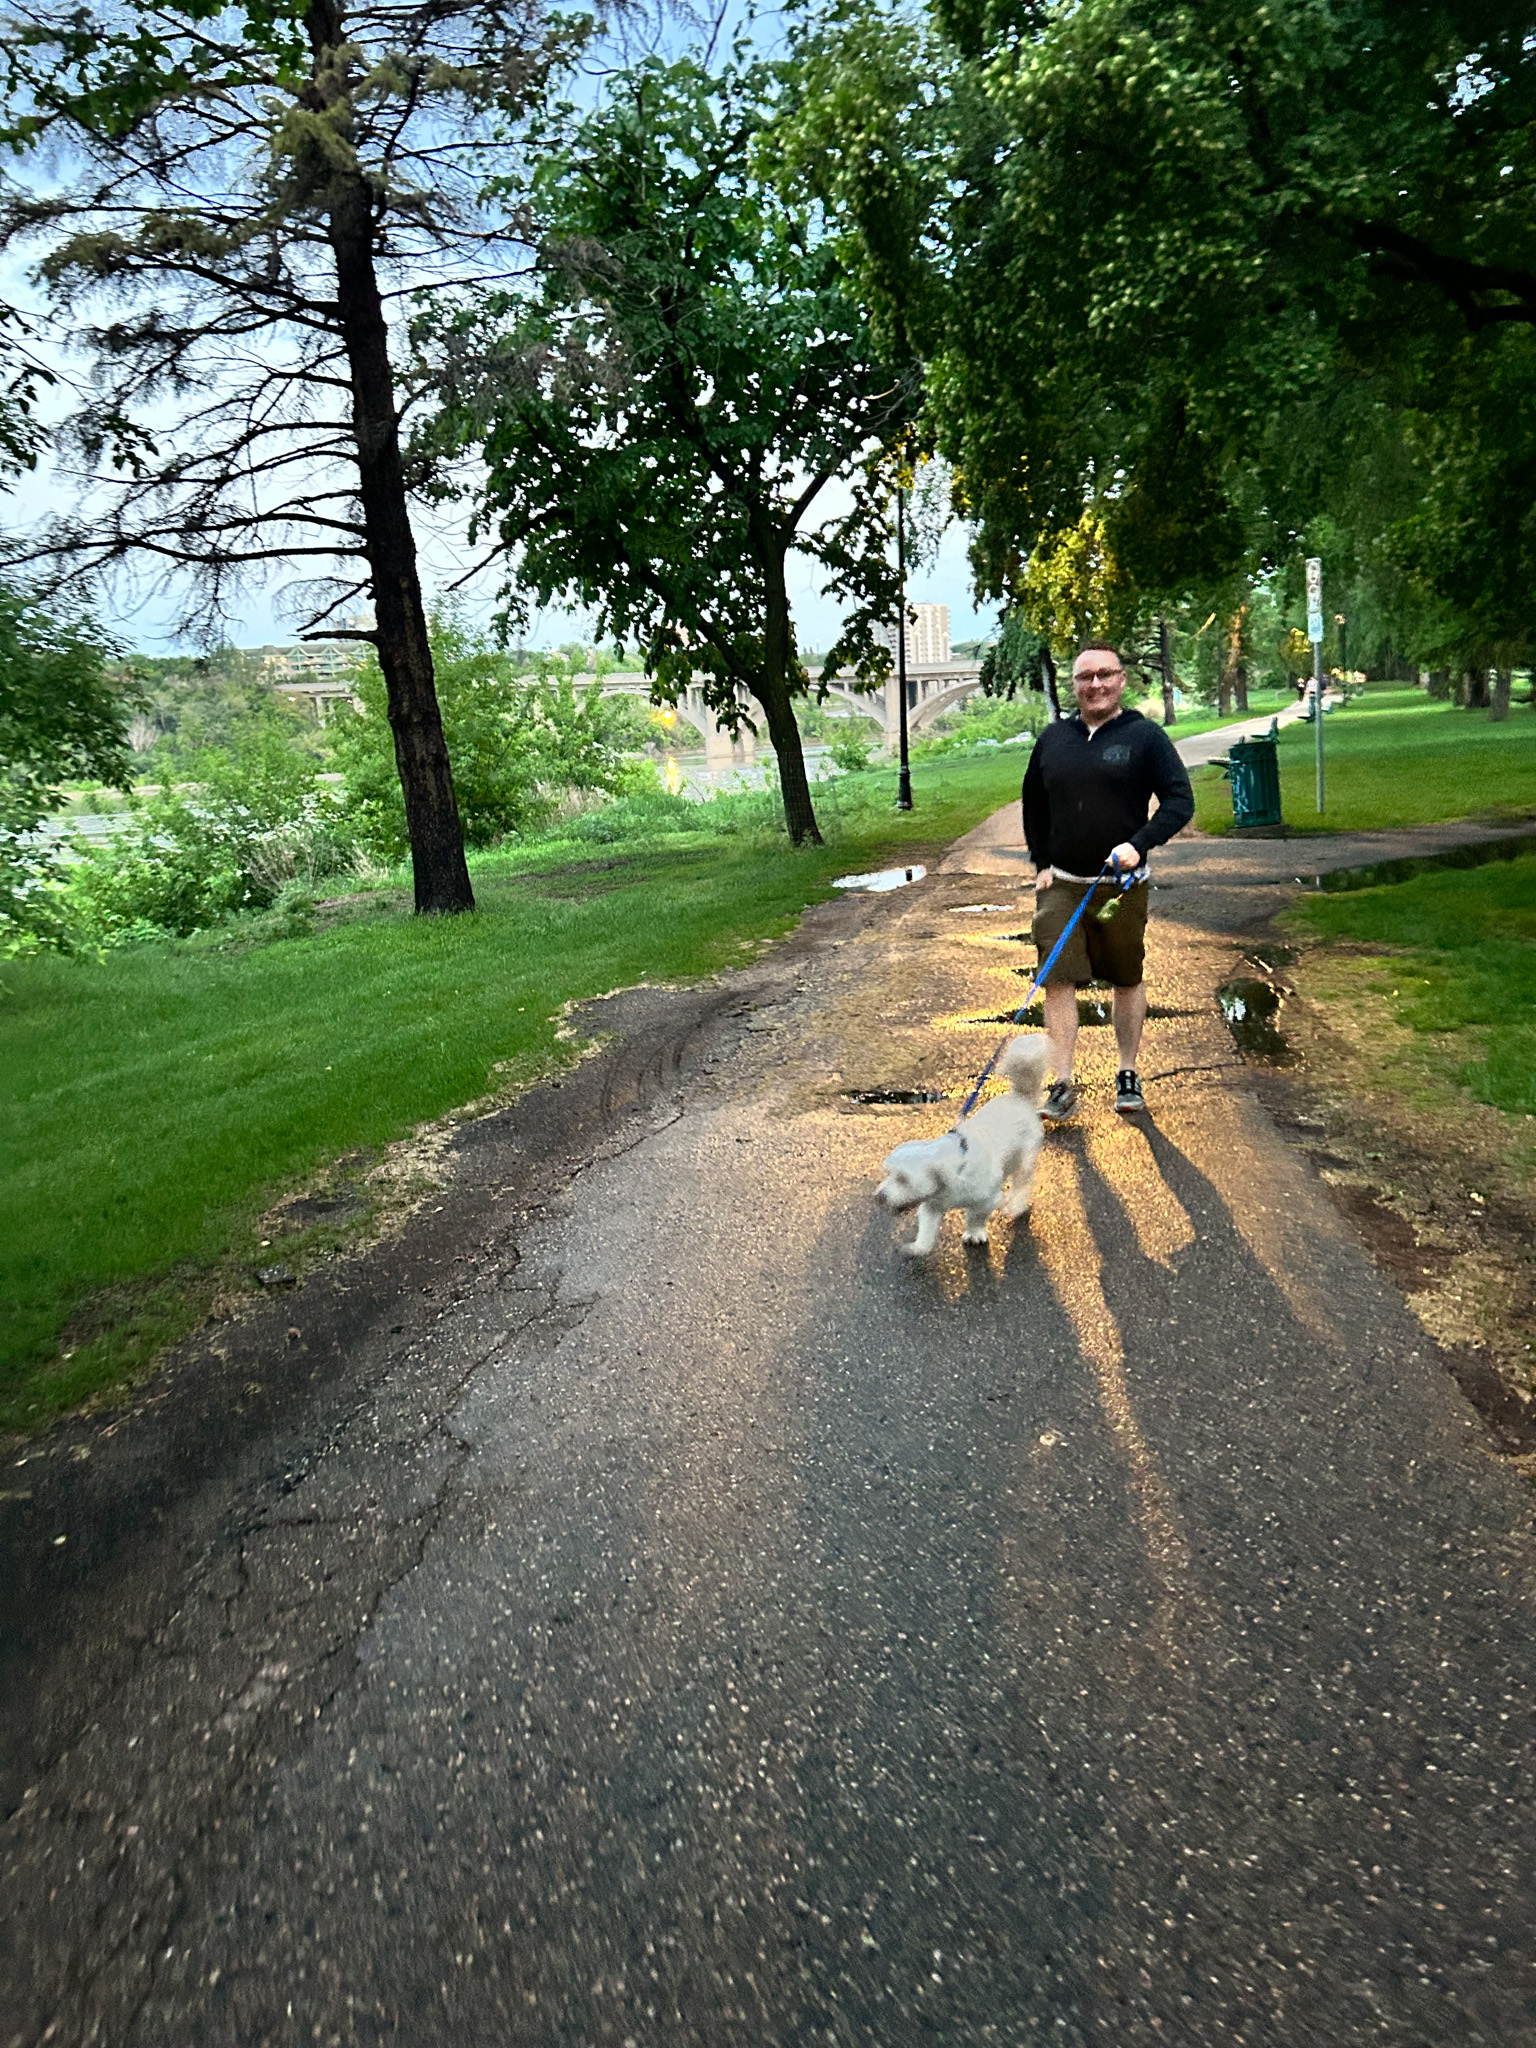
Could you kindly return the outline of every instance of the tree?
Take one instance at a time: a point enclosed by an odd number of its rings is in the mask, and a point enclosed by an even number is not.
[[[229,14],[213,0],[138,0],[131,12],[20,8],[10,26],[14,147],[48,141],[79,176],[44,193],[11,188],[0,221],[5,242],[43,241],[40,271],[56,309],[93,361],[93,386],[62,434],[84,484],[81,510],[19,551],[89,578],[126,565],[192,584],[193,624],[217,620],[237,586],[296,563],[308,578],[289,593],[311,638],[368,598],[375,622],[344,627],[377,648],[422,912],[474,905],[433,677],[399,425],[413,394],[400,386],[391,352],[390,311],[402,292],[491,263],[504,274],[506,249],[480,202],[479,146],[521,114],[570,40],[520,0],[253,0]]]
[[[1378,647],[1485,647],[1519,637],[1521,621],[1495,598],[1520,589],[1529,491],[1516,483],[1520,452],[1501,471],[1475,414],[1474,389],[1523,429],[1536,395],[1521,364],[1536,312],[1536,44],[1530,14],[1493,0],[1273,0],[1149,6],[1145,0],[937,0],[931,34],[889,23],[880,7],[842,0],[809,37],[821,85],[816,124],[826,179],[847,192],[870,302],[889,319],[903,303],[922,324],[931,429],[963,479],[979,587],[1004,596],[1018,586],[1027,559],[1096,506],[1128,592],[1155,616],[1204,592],[1231,618],[1230,591],[1301,556],[1308,527],[1330,514],[1377,627]]]
[[[821,672],[824,686],[846,665],[861,685],[882,681],[891,658],[874,633],[897,609],[888,520],[890,470],[881,466],[911,422],[920,380],[911,359],[888,361],[854,297],[836,244],[813,197],[771,161],[766,132],[789,92],[784,70],[739,58],[713,75],[698,58],[639,64],[599,107],[550,134],[526,200],[541,255],[535,289],[463,296],[448,314],[435,306],[420,327],[442,379],[444,408],[421,443],[426,460],[450,452],[483,460],[478,530],[494,532],[508,566],[508,616],[557,597],[593,608],[603,638],[639,639],[659,697],[673,699],[698,679],[715,714],[733,729],[745,715],[744,692],[760,705],[777,758],[790,839],[819,841],[792,700],[808,688],[795,640],[785,572],[791,549],[812,557],[851,610]],[[824,495],[834,480],[843,485],[844,509],[824,515]]]
[[[124,725],[136,692],[113,681],[108,668],[116,644],[88,618],[63,618],[24,592],[0,584],[0,765],[8,817],[25,817],[34,825],[55,806],[62,784],[86,779],[114,788],[127,788],[130,765]]]
[[[984,695],[1012,700],[1020,688],[1041,693],[1048,699],[1053,719],[1063,715],[1058,692],[1056,666],[1048,637],[1034,629],[1016,607],[1005,609],[996,642],[986,650],[981,663],[980,685]]]

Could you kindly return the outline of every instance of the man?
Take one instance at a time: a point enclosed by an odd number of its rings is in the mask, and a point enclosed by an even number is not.
[[[1122,704],[1127,675],[1117,649],[1093,642],[1076,654],[1072,681],[1079,712],[1045,728],[1032,749],[1022,791],[1024,836],[1036,869],[1036,910],[1031,935],[1043,961],[1106,861],[1135,880],[1122,895],[1118,882],[1100,885],[1043,985],[1045,1025],[1057,1051],[1058,1073],[1041,1110],[1054,1123],[1072,1115],[1079,1102],[1073,1075],[1077,1028],[1077,989],[1098,978],[1113,985],[1113,1020],[1118,1049],[1115,1109],[1126,1114],[1145,1107],[1136,1069],[1147,1001],[1143,977],[1144,941],[1148,902],[1147,855],[1192,820],[1195,806],[1187,774],[1164,730]],[[1159,808],[1149,820],[1149,802],[1155,794]]]

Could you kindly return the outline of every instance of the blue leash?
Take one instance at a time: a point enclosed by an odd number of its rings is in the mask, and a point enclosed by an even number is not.
[[[1119,875],[1107,859],[1098,874],[1087,888],[1055,944],[1040,967],[1013,1019],[1015,1026],[1021,1022],[1044,978],[1056,961],[1092,899],[1093,893],[1106,877]],[[993,1051],[965,1102],[957,1120],[957,1126],[969,1115],[1010,1039],[1006,1035]],[[1133,884],[1133,870],[1118,881],[1122,892]]]

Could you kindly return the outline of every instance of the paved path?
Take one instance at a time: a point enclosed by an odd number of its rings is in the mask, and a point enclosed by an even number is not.
[[[1225,756],[1234,741],[1267,734],[1273,725],[1283,728],[1299,720],[1304,709],[1303,701],[1299,700],[1275,713],[1264,714],[1245,721],[1223,725],[1204,733],[1176,741],[1176,749],[1187,768],[1194,768]]]
[[[136,1416],[63,1430],[15,1477],[0,1566],[9,1609],[6,2043],[657,2044],[1276,2044],[1276,2048],[1536,2044],[1531,1492],[1498,1458],[1420,1331],[1256,1101],[1209,1000],[1244,943],[1222,933],[1270,900],[1245,863],[1289,850],[1182,845],[1160,866],[1149,1116],[1130,1126],[1110,1114],[1108,1033],[1088,1030],[1089,1109],[1049,1141],[1034,1218],[966,1255],[951,1223],[931,1264],[902,1261],[869,1195],[884,1150],[944,1122],[1019,988],[1024,910],[1008,861],[977,838],[953,867],[900,894],[826,905],[771,959],[707,991],[634,993],[593,1009],[608,1046],[568,1079],[459,1137],[454,1178],[399,1242],[192,1346]],[[850,1088],[945,1086],[951,1104],[856,1109]]]

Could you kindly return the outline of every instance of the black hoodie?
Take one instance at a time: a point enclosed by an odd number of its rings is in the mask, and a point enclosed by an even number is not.
[[[1132,709],[1122,709],[1113,719],[1090,732],[1079,714],[1051,724],[1040,734],[1031,752],[1022,788],[1023,833],[1034,864],[1085,877],[1097,874],[1115,845],[1129,841],[1144,855],[1176,834],[1194,816],[1194,800],[1186,771],[1165,731]],[[1155,794],[1160,808],[1148,819],[1149,802]]]

